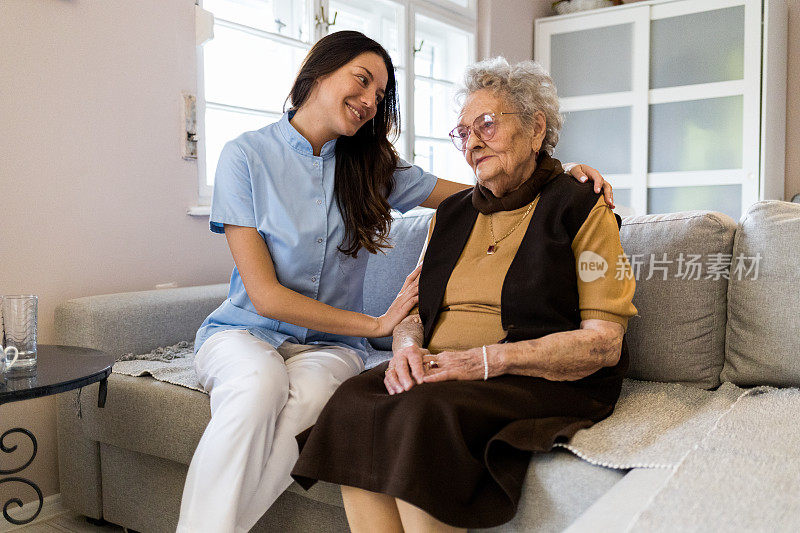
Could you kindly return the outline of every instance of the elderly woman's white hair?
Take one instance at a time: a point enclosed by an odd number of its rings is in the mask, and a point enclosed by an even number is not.
[[[505,97],[520,115],[522,122],[527,126],[533,126],[535,113],[540,110],[545,116],[547,130],[541,149],[551,155],[558,141],[563,119],[559,111],[559,104],[556,90],[552,79],[540,64],[531,60],[522,61],[512,66],[504,57],[500,56],[473,64],[466,69],[463,82],[457,93],[458,104],[462,106],[468,95],[482,89],[489,89]]]

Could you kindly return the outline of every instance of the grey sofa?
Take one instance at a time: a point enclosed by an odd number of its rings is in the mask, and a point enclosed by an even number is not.
[[[711,396],[732,384],[747,387],[770,385],[788,390],[800,386],[800,205],[771,201],[754,204],[738,224],[722,213],[690,212],[624,218],[620,236],[638,281],[634,302],[640,314],[630,321],[627,336],[631,353],[630,384],[644,385],[667,397],[683,390]],[[97,385],[59,396],[58,429],[61,500],[65,506],[81,514],[144,532],[175,531],[188,463],[210,417],[208,395],[153,379],[111,374],[105,408],[97,409]],[[532,458],[517,517],[497,531],[624,531],[639,523],[672,485],[683,464],[702,452],[708,438],[700,435],[672,465],[592,459],[568,444]],[[227,284],[97,296],[70,300],[56,309],[58,343],[92,347],[116,354],[148,352],[154,348],[192,339],[199,324],[226,296]],[[431,212],[419,209],[396,219],[391,232],[395,247],[387,254],[370,257],[365,288],[365,311],[375,314],[386,308],[418,256]],[[261,519],[253,531],[347,531],[347,525],[337,487],[320,482],[308,494],[294,484]],[[681,519],[703,531],[709,529],[699,515],[728,531],[758,523],[761,513],[742,504],[731,515],[757,517],[723,522],[710,511],[715,505],[704,503],[701,510],[687,512],[695,502],[667,506],[675,514],[673,526],[681,530]],[[674,424],[666,417],[658,431],[652,423],[637,441],[646,449],[658,436],[653,431],[667,433],[694,416],[702,418],[700,403],[676,403]],[[627,404],[607,420],[625,429],[628,416],[633,433],[640,417],[635,405]],[[371,339],[369,367],[389,357],[390,339]],[[788,523],[766,513],[759,530],[779,530]],[[789,502],[774,512],[783,514],[794,509]],[[609,263],[606,275],[618,275],[616,265]],[[800,490],[792,480],[783,491]],[[706,435],[721,423],[703,426]]]

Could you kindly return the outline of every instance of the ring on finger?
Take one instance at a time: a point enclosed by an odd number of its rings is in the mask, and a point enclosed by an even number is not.
[[[439,368],[439,363],[435,360],[431,360],[424,363],[422,365],[429,369]]]

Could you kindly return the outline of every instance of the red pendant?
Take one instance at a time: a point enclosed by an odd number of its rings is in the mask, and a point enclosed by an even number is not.
[[[490,245],[488,248],[486,253],[489,255],[490,255],[494,254],[496,250],[496,246],[494,245]]]

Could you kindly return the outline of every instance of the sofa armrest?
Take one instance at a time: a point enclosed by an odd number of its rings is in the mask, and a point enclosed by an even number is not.
[[[197,330],[203,321],[227,296],[228,284],[219,284],[181,288],[132,292],[84,297],[67,301],[57,306],[55,313],[55,337],[57,343],[98,349],[117,356],[127,353],[146,353],[157,347],[171,345],[180,341],[193,340]]]

